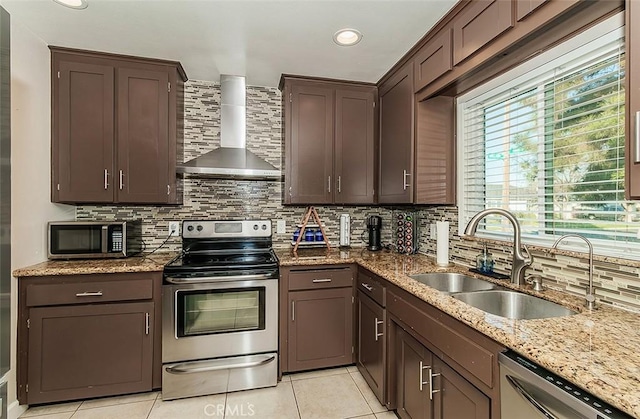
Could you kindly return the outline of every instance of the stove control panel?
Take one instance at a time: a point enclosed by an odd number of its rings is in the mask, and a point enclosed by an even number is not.
[[[271,220],[231,220],[227,221],[219,220],[190,220],[182,222],[182,238],[220,238],[243,237],[271,237],[272,231]]]

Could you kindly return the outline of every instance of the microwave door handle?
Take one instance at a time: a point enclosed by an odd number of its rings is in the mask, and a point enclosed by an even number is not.
[[[109,230],[108,226],[104,225],[106,226],[102,226],[101,245],[102,249],[101,249],[103,254],[109,253],[108,252],[108,234]]]
[[[546,418],[551,419],[560,419],[556,416],[530,394],[515,378],[507,374],[505,377],[509,384],[526,400],[534,407]]]

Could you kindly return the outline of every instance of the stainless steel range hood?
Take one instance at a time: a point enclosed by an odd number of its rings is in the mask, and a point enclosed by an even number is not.
[[[220,126],[221,136],[221,147],[182,164],[177,166],[177,172],[199,177],[226,179],[251,179],[258,180],[281,179],[282,175],[279,169],[246,149],[246,93],[245,78],[240,76],[221,75],[221,122]]]

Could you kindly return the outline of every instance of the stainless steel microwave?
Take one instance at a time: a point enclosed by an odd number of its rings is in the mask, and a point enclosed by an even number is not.
[[[104,221],[68,221],[66,222],[48,222],[48,235],[47,251],[49,259],[116,258],[128,257],[140,252],[142,248],[141,221],[118,221],[114,222]]]

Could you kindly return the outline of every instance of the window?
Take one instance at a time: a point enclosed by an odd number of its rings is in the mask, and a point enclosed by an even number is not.
[[[458,98],[458,149],[460,165],[459,185],[460,197],[459,208],[460,230],[464,228],[473,214],[486,208],[499,207],[513,212],[520,221],[525,242],[548,246],[562,234],[579,233],[591,239],[599,253],[620,255],[622,251],[640,258],[640,241],[638,234],[640,215],[635,203],[624,200],[624,33],[621,15],[612,18],[484,85]],[[498,238],[511,234],[510,224],[499,217],[487,217],[478,229],[479,235]]]

